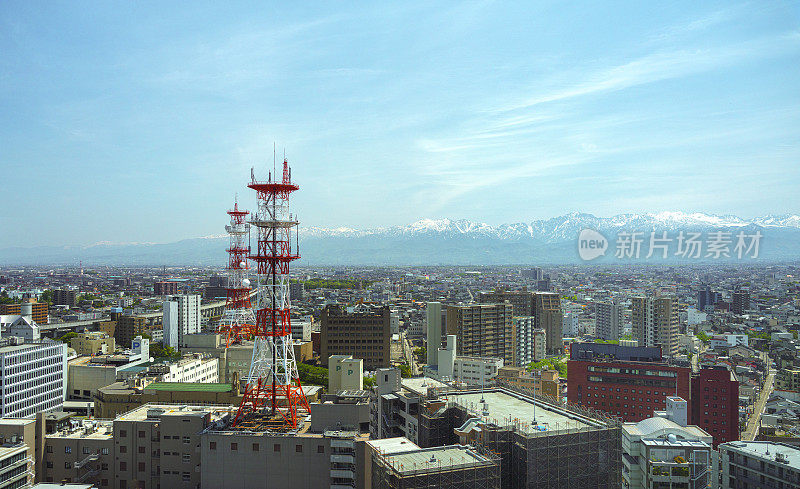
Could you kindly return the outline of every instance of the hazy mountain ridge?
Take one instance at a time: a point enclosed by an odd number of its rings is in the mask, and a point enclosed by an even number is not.
[[[722,216],[700,213],[662,212],[643,214],[624,214],[603,218],[584,213],[574,213],[548,219],[491,226],[485,223],[467,220],[423,219],[407,225],[361,230],[349,228],[300,228],[300,250],[303,258],[299,264],[316,265],[347,265],[370,264],[393,265],[566,263],[579,261],[576,251],[577,236],[582,229],[589,228],[599,231],[612,241],[620,231],[640,231],[646,233],[652,230],[668,232],[726,230],[734,233],[744,228],[749,234],[758,230],[763,234],[760,259],[767,261],[792,261],[800,258],[800,215],[770,215],[748,220],[730,215]],[[99,243],[91,246],[18,248],[0,249],[0,264],[72,264],[81,260],[86,264],[111,265],[211,265],[224,263],[227,239],[223,234],[183,240],[164,244],[140,243]]]

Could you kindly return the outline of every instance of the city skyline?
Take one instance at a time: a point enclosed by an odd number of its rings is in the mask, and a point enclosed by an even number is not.
[[[246,188],[251,166],[262,179],[272,167],[273,143],[281,160],[284,149],[303,190],[295,201],[303,226],[358,229],[404,225],[425,218],[467,219],[493,224],[525,222],[577,212],[606,216],[630,212],[697,211],[746,217],[799,213],[800,95],[795,88],[800,80],[800,8],[789,3],[683,4],[671,6],[625,5],[624,27],[616,17],[623,6],[508,5],[489,1],[454,6],[404,5],[263,9],[195,4],[191,10],[165,6],[151,9],[138,5],[41,7],[9,2],[0,7],[0,147],[0,167],[8,177],[4,203],[7,226],[20,232],[29,246],[88,245],[99,242],[164,242],[220,234],[236,193],[241,207],[252,208],[255,201]],[[0,248],[20,245],[20,236],[7,233],[0,241]]]

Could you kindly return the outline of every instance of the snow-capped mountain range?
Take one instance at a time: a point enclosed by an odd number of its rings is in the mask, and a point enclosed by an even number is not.
[[[686,231],[706,233],[719,230],[737,233],[742,230],[752,233],[758,230],[762,235],[760,261],[800,261],[800,215],[770,215],[748,220],[728,214],[723,216],[701,213],[661,212],[644,214],[622,214],[610,217],[599,217],[584,213],[574,213],[548,219],[504,224],[495,226],[470,220],[422,219],[408,225],[369,229],[300,227],[301,265],[371,265],[522,264],[578,262],[577,237],[582,229],[592,229],[612,240],[621,232],[639,231],[647,235],[652,231],[675,233]],[[133,265],[211,265],[224,263],[227,236],[213,235],[163,244],[142,243],[114,244],[106,242],[82,247],[7,248],[0,250],[0,264],[70,264],[82,260],[84,264]]]

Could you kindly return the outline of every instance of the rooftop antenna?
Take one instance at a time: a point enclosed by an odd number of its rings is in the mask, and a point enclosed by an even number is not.
[[[276,145],[274,141],[273,146],[273,174],[277,175],[276,168]]]

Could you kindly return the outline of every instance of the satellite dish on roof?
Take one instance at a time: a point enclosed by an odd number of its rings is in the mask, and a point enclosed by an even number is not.
[[[249,287],[251,283],[249,279],[243,279],[242,281],[242,285],[245,287]]]

